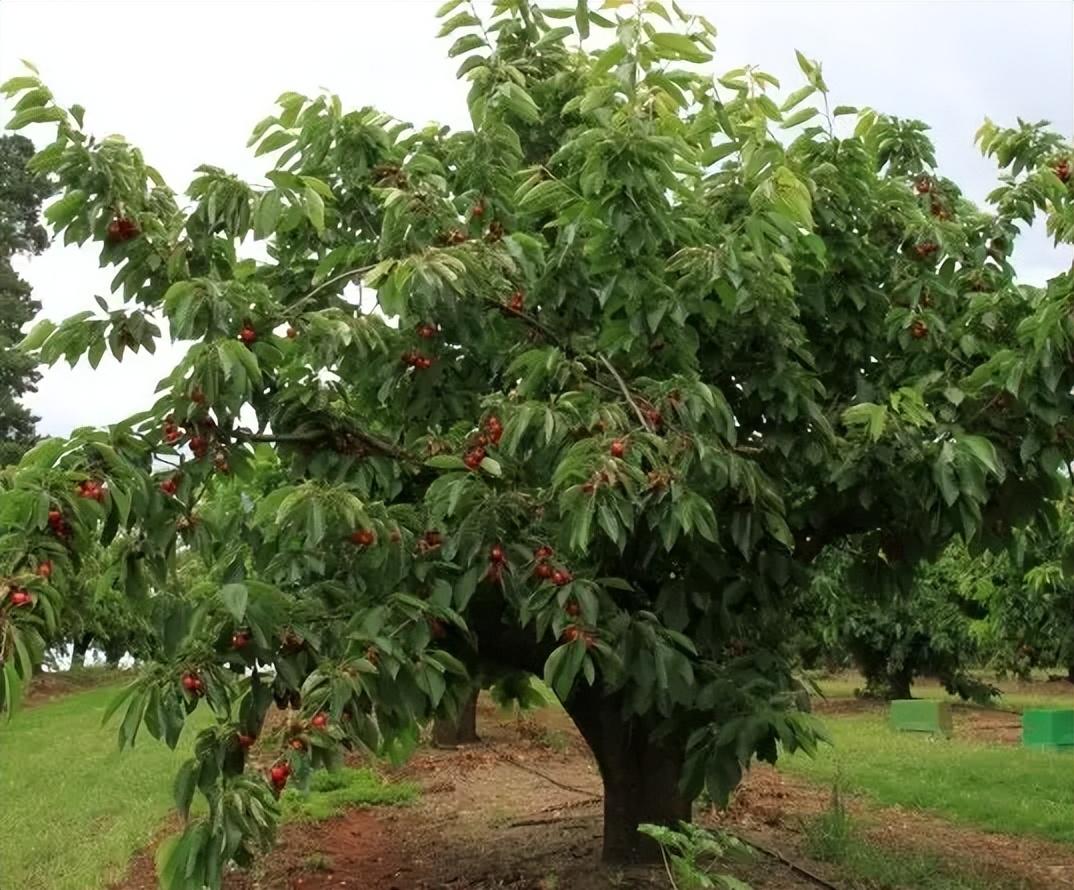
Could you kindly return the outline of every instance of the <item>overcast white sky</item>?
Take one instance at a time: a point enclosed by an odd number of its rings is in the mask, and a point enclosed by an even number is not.
[[[19,58],[31,59],[63,105],[79,103],[88,108],[87,127],[101,135],[118,132],[139,145],[177,191],[187,186],[198,163],[213,163],[256,181],[267,167],[244,147],[252,125],[272,111],[273,100],[286,89],[312,94],[324,87],[340,95],[346,107],[372,105],[419,125],[433,119],[454,126],[466,126],[465,87],[453,79],[457,61],[446,59],[446,42],[435,39],[438,0],[7,0],[0,0],[0,81],[20,72]],[[753,62],[783,80],[785,91],[801,84],[793,49],[822,61],[835,104],[865,105],[930,122],[943,170],[980,201],[995,183],[993,166],[979,157],[971,139],[985,115],[1007,125],[1017,117],[1051,120],[1069,138],[1074,128],[1074,6],[1067,0],[682,0],[680,6],[705,13],[719,29],[715,67],[721,71]],[[150,356],[126,359],[120,366],[108,356],[98,369],[57,367],[46,371],[38,393],[27,399],[46,434],[65,434],[78,425],[111,423],[151,404],[156,383],[179,358],[175,347]],[[46,316],[57,319],[92,306],[93,294],[107,294],[110,276],[97,269],[97,249],[54,247],[22,267]],[[1038,283],[1069,266],[1069,256],[1052,249],[1040,232],[1021,246],[1014,259],[1024,279]],[[23,131],[39,142],[49,135],[43,126]]]

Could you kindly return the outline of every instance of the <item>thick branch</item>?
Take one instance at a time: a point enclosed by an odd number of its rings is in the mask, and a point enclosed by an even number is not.
[[[233,437],[242,441],[272,443],[314,443],[334,437],[337,433],[327,430],[315,430],[304,432],[280,433],[256,433],[243,429],[238,429],[231,433]],[[346,434],[354,437],[370,448],[380,453],[408,463],[422,464],[422,461],[417,456],[385,440],[360,430],[348,429]]]

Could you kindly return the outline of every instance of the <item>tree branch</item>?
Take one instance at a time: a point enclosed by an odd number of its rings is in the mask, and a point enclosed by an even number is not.
[[[614,377],[626,399],[633,409],[640,423],[645,430],[651,432],[653,431],[651,425],[632,396],[625,382],[617,370],[603,354],[599,354],[600,360]]]
[[[318,442],[330,438],[338,434],[328,430],[316,430],[305,432],[279,433],[256,433],[240,428],[230,434],[235,438],[242,441],[252,442],[294,444]],[[423,463],[420,458],[388,441],[360,430],[348,429],[343,434],[352,436],[368,447],[378,452],[404,462],[419,464]]]

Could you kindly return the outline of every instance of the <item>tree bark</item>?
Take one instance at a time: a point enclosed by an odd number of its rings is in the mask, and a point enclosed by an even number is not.
[[[891,700],[904,700],[912,698],[911,686],[912,684],[912,674],[908,671],[903,671],[893,674],[889,674],[887,680],[887,698]]]
[[[85,634],[74,639],[72,646],[72,652],[70,666],[69,670],[83,669],[86,665],[86,660],[90,646],[92,642],[92,635]]]
[[[575,690],[564,706],[592,751],[599,767],[604,787],[604,832],[602,858],[606,863],[619,864],[660,861],[659,845],[637,831],[639,824],[648,823],[673,827],[691,820],[692,802],[681,794],[680,787],[684,758],[682,739],[664,738],[658,741],[653,739],[650,725],[639,719],[624,720],[619,696],[605,696],[600,690],[586,687]]]
[[[479,689],[474,689],[454,721],[442,718],[436,719],[433,726],[433,743],[439,747],[455,747],[480,741],[476,727],[476,717]]]

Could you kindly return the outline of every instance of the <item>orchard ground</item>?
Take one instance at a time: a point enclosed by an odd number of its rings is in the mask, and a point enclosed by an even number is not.
[[[999,709],[955,708],[955,736],[947,742],[890,733],[883,707],[852,698],[853,677],[821,681],[828,698],[817,702],[836,743],[813,760],[799,756],[753,769],[726,813],[699,807],[699,820],[780,854],[839,888],[921,888],[925,890],[1002,890],[1074,887],[1074,758],[1022,750],[1017,744],[1018,707],[1074,703],[1074,690],[1061,683],[1012,684]],[[595,868],[600,836],[600,783],[596,768],[566,715],[554,705],[518,718],[482,701],[479,717],[480,744],[455,751],[424,749],[399,770],[355,768],[338,777],[323,776],[308,799],[288,792],[280,844],[252,876],[230,875],[227,890],[360,887],[364,890],[458,888],[670,887],[664,872],[604,873]],[[53,680],[23,714],[0,731],[0,856],[6,885],[27,890],[147,890],[154,888],[153,843],[173,817],[167,779],[183,756],[147,739],[126,755],[115,751],[114,727],[99,727],[102,710],[115,691],[114,685],[64,695]],[[759,890],[818,886],[771,855],[761,853],[726,867]],[[849,813],[837,823],[831,818],[832,785],[844,787]],[[914,690],[923,697],[943,694],[924,683]],[[19,825],[8,824],[9,813],[19,813]]]

